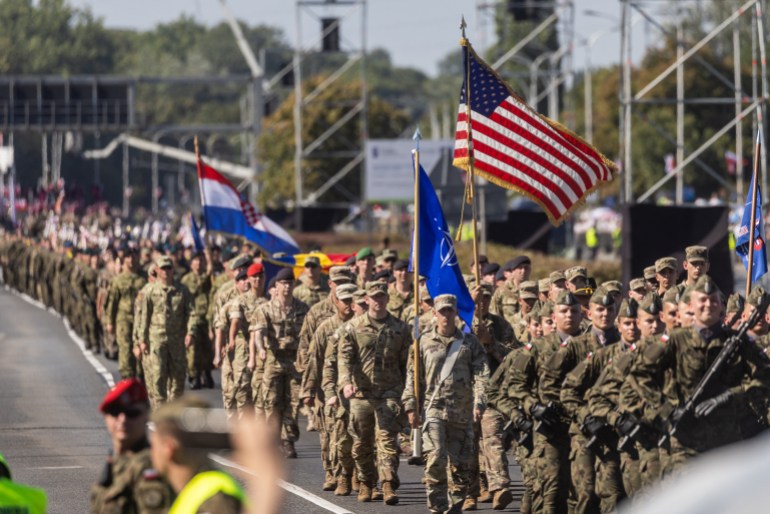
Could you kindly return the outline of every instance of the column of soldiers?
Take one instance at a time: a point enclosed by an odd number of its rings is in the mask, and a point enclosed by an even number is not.
[[[295,458],[299,408],[306,406],[321,440],[324,491],[398,505],[400,454],[409,450],[410,432],[421,433],[425,484],[430,512],[475,511],[478,502],[490,502],[495,510],[505,510],[514,499],[508,456],[519,462],[524,484],[521,513],[613,512],[621,500],[642,498],[653,484],[681,468],[693,455],[756,435],[768,426],[770,317],[762,315],[692,409],[683,408],[722,347],[750,315],[767,304],[767,292],[756,286],[747,298],[723,294],[709,275],[708,248],[688,246],[682,266],[674,257],[662,257],[626,286],[613,280],[595,286],[584,267],[556,270],[538,281],[531,280],[531,259],[519,256],[501,266],[478,259],[479,284],[472,275],[466,277],[476,308],[472,325],[464,328],[454,295],[430,296],[422,283],[417,308],[407,264],[391,251],[376,257],[370,248],[361,249],[346,265],[332,267],[325,278],[316,259],[308,258],[299,286],[291,269],[281,270],[268,285],[261,261],[250,254],[190,257],[190,272],[177,281],[179,258],[154,254],[154,266],[139,268],[136,253],[127,248],[102,253],[103,271],[97,255],[17,238],[5,238],[0,251],[4,282],[64,315],[92,350],[117,351],[122,375],[144,377],[153,406],[180,395],[187,376],[193,386],[211,385],[209,362],[222,370],[222,400],[231,417],[253,410],[275,424],[285,457]],[[414,354],[415,319],[419,352]]]

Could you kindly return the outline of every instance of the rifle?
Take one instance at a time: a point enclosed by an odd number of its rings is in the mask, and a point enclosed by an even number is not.
[[[531,440],[533,423],[530,419],[525,418],[521,418],[515,423],[512,417],[503,428],[503,439],[505,448],[510,449],[510,440],[516,441],[517,444],[522,445],[526,445]]]
[[[707,370],[691,395],[679,410],[678,416],[674,421],[668,433],[663,435],[658,442],[658,446],[663,445],[668,437],[675,435],[678,429],[681,420],[692,413],[705,391],[707,387],[712,380],[738,348],[742,340],[750,328],[754,326],[765,313],[770,303],[770,295],[761,295],[758,304],[747,320],[740,325],[737,332],[728,338],[723,347],[712,364]]]

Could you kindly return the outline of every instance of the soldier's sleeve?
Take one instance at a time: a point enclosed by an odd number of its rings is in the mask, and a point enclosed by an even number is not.
[[[186,314],[188,319],[187,326],[187,334],[192,336],[196,332],[201,322],[198,314],[194,306],[193,298],[188,289],[182,285],[184,297]]]
[[[524,408],[525,412],[530,413],[530,408],[540,401],[533,393],[533,389],[532,384],[537,382],[537,375],[536,358],[532,350],[531,344],[523,348],[521,352],[517,353],[513,359],[509,373],[508,390],[508,396],[520,404]]]
[[[297,354],[297,366],[298,370],[304,370],[308,365],[308,360],[312,354],[310,348],[316,331],[315,320],[315,314],[308,313],[304,318],[299,336],[299,344]]]
[[[486,396],[486,390],[489,377],[488,357],[482,345],[475,336],[468,335],[472,340],[471,348],[472,352],[472,360],[471,364],[474,380],[473,386],[474,396],[474,405],[479,408],[484,409],[487,403]]]
[[[563,382],[560,394],[560,400],[565,412],[580,423],[588,413],[586,407],[586,392],[595,381],[598,375],[601,371],[601,359],[593,355],[589,355],[567,374]]]
[[[486,395],[488,403],[496,406],[501,397],[501,388],[505,375],[505,367],[510,364],[510,358],[511,354],[509,354],[498,367],[494,373],[491,376],[488,381],[486,389]]]
[[[337,352],[339,337],[339,329],[329,337],[324,353],[321,386],[325,398],[330,398],[337,395],[337,385],[338,381],[337,372]]]
[[[353,384],[353,371],[357,361],[356,356],[356,349],[355,334],[353,329],[350,325],[346,325],[340,333],[338,353],[338,388],[340,390],[349,384]]]
[[[606,419],[608,423],[612,426],[616,424],[620,414],[615,403],[620,395],[620,388],[622,384],[623,377],[614,365],[610,364],[597,380],[593,387],[590,388],[586,394],[588,411],[592,415]]]
[[[106,308],[108,323],[114,326],[117,313],[117,307],[120,300],[119,279],[116,275],[111,281],[107,298],[107,306]]]
[[[409,327],[404,324],[402,332],[403,332],[403,344],[401,349],[400,358],[400,362],[401,370],[403,374],[402,376],[406,376],[408,365],[408,360],[410,356],[413,352],[413,340],[411,330],[410,332]]]
[[[173,502],[174,494],[168,483],[163,480],[158,471],[152,468],[148,452],[142,451],[135,458],[130,467],[132,478],[131,496],[136,505],[136,514],[158,514],[165,513]]]
[[[308,357],[306,361],[304,370],[302,374],[302,379],[300,393],[300,398],[310,397],[314,397],[319,384],[319,375],[320,367],[323,357],[323,352],[320,350],[324,347],[319,338],[326,338],[326,331],[324,325],[322,324],[311,339],[310,345],[307,353]],[[327,339],[326,345],[329,344]]]
[[[621,398],[627,409],[633,406],[636,415],[648,422],[652,423],[656,416],[666,419],[676,406],[672,405],[667,401],[663,391],[666,371],[672,367],[675,357],[675,340],[672,338],[665,342],[661,341],[650,342],[637,357],[631,367],[626,381],[621,389]]]
[[[539,394],[541,400],[544,404],[550,401],[560,404],[560,389],[565,376],[577,363],[573,349],[573,345],[568,343],[561,346],[558,351],[554,352],[544,364],[540,371]]]
[[[415,393],[415,378],[414,355],[414,351],[410,351],[408,356],[407,365],[405,385],[401,399],[404,409],[406,412],[419,410],[416,404]],[[424,368],[421,364],[420,368],[424,374]],[[422,387],[420,391],[425,391]]]
[[[137,333],[140,340],[146,344],[149,342],[149,328],[152,315],[152,303],[151,299],[150,288],[148,288],[142,296],[139,310],[141,313],[141,317],[138,321],[138,326]]]
[[[501,289],[497,289],[493,294],[493,296],[491,300],[490,305],[489,311],[493,314],[503,317],[502,302],[502,294],[500,293]]]

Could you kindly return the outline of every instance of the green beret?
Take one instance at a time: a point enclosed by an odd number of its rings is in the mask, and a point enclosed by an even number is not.
[[[371,247],[363,247],[357,252],[356,257],[356,261],[364,260],[365,259],[373,256],[374,255],[372,250]]]

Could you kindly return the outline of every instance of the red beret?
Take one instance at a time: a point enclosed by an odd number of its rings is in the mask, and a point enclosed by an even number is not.
[[[263,272],[263,265],[260,263],[252,263],[247,270],[247,276],[251,277],[259,274]]]
[[[100,412],[106,413],[110,410],[116,408],[127,408],[136,404],[148,404],[148,394],[146,389],[142,382],[135,378],[129,378],[121,381],[105,395],[99,407]]]

